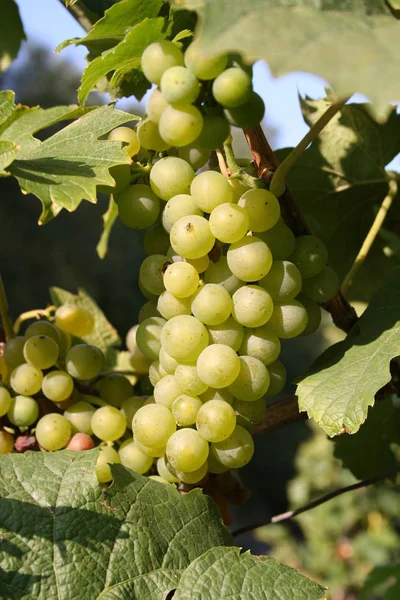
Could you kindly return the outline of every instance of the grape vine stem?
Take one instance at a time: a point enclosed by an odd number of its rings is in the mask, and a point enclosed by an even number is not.
[[[88,33],[97,19],[94,14],[89,11],[84,5],[83,3],[79,1],[72,5],[69,5],[68,0],[60,0],[61,3],[82,27]]]
[[[6,338],[6,340],[12,339],[15,335],[15,334],[11,317],[9,310],[8,305],[5,289],[2,278],[0,273],[0,315],[4,330]]]

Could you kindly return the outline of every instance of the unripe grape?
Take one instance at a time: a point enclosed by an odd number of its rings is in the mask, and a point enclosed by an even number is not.
[[[203,127],[201,132],[196,141],[196,145],[201,148],[212,150],[219,148],[223,144],[230,134],[230,127],[228,122],[223,115],[215,115],[211,114],[209,115],[203,115]]]
[[[233,408],[236,415],[237,424],[249,430],[254,426],[260,423],[264,418],[266,411],[266,404],[264,398],[260,398],[259,400],[248,402],[235,399],[233,403]]]
[[[3,354],[6,364],[11,368],[9,369],[14,369],[25,362],[25,359],[23,353],[23,349],[27,338],[21,336],[17,336],[7,341],[4,347]]]
[[[222,464],[229,468],[240,468],[247,464],[252,458],[254,451],[254,442],[249,432],[238,424],[232,434],[226,439],[221,442],[214,443],[211,447],[217,458]]]
[[[291,300],[286,302],[275,304],[273,310],[272,314],[268,322],[268,327],[280,338],[287,339],[299,336],[306,328],[308,320],[307,312],[302,304],[296,300]]]
[[[53,324],[44,320],[40,320],[33,323],[29,326],[25,332],[25,338],[27,339],[33,337],[33,336],[44,335],[51,338],[55,341],[58,346],[61,342],[61,338],[60,331]]]
[[[189,163],[195,171],[196,171],[205,165],[209,160],[211,155],[211,151],[209,149],[201,147],[198,142],[200,135],[193,144],[181,147],[178,150],[178,156],[182,159]],[[203,118],[203,129],[204,127],[204,116]]]
[[[248,215],[245,209],[231,202],[218,205],[212,210],[209,221],[211,232],[217,239],[225,243],[233,243],[238,241],[245,236],[249,228],[249,220]]]
[[[243,104],[234,108],[226,108],[224,111],[225,116],[230,124],[243,129],[249,129],[254,127],[262,121],[265,111],[265,106],[261,97],[256,92],[251,92],[248,100]]]
[[[200,209],[210,214],[218,205],[225,203],[230,203],[232,200],[232,189],[227,180],[222,174],[215,171],[205,171],[195,177],[191,184],[190,193]]]
[[[294,264],[288,261],[281,261],[275,260],[269,272],[259,283],[271,296],[274,302],[282,302],[296,298],[302,287],[302,278],[299,270]]]
[[[160,212],[160,199],[155,195],[150,186],[141,184],[134,184],[126,188],[118,197],[118,212],[121,219],[124,224],[134,229],[144,229],[149,227],[155,223]]]
[[[264,189],[256,188],[245,192],[238,201],[238,205],[245,209],[249,218],[249,229],[254,232],[262,232],[270,229],[276,225],[280,217],[280,206],[276,197],[269,191]]]
[[[314,276],[306,279],[303,284],[303,293],[310,298],[310,299],[320,303],[327,302],[333,298],[339,290],[340,284],[339,279],[335,271],[327,265],[321,272]]]
[[[100,397],[112,406],[119,408],[124,401],[133,394],[133,389],[129,380],[122,373],[109,373],[109,374],[101,378],[97,385],[100,393]]]
[[[146,108],[146,111],[149,117],[153,122],[158,124],[162,113],[168,104],[160,90],[157,88],[151,92]]]
[[[213,96],[217,101],[220,104],[225,107],[232,108],[243,105],[249,98],[252,88],[251,78],[243,69],[236,67],[232,67],[222,72],[214,81],[212,87]]]
[[[178,426],[183,427],[187,427],[194,424],[196,421],[196,416],[202,405],[201,401],[198,397],[185,394],[180,394],[174,401],[171,408],[172,413]]]
[[[168,266],[164,273],[164,280],[163,278],[165,289],[178,298],[186,298],[193,295],[197,290],[199,283],[199,276],[195,268],[187,262],[177,262]]]
[[[144,405],[145,397],[141,396],[132,396],[123,401],[120,409],[121,413],[125,416],[127,425],[127,426],[131,430],[133,418],[138,410]]]
[[[165,206],[162,216],[162,220],[163,226],[169,234],[174,224],[179,218],[191,215],[196,215],[203,216],[203,212],[197,205],[193,197],[188,194],[179,194],[171,198],[170,198]]]
[[[163,74],[168,69],[177,65],[183,65],[183,54],[177,45],[172,42],[165,40],[151,43],[144,51],[141,58],[141,67],[146,78],[152,83],[159,85]]]
[[[104,356],[100,349],[94,346],[83,344],[78,344],[70,349],[66,357],[66,369],[69,374],[76,379],[81,380],[91,379],[95,377],[100,373],[104,360]]]
[[[195,106],[188,104],[176,106],[168,106],[163,112],[160,118],[159,125],[159,129],[162,139],[169,144],[176,147],[182,147],[193,143],[198,137],[201,132],[203,125],[203,118],[201,113]]]
[[[137,130],[138,139],[142,147],[149,150],[153,150],[157,152],[162,152],[168,149],[170,145],[160,134],[159,128],[159,124],[153,122],[151,119],[147,118],[142,120],[138,125]]]
[[[218,54],[207,51],[204,47],[200,47],[198,43],[194,42],[187,49],[184,56],[185,65],[197,78],[204,80],[210,80],[214,79],[225,69],[228,58],[225,53]]]
[[[196,215],[191,215],[182,217],[175,222],[171,230],[170,237],[171,244],[174,250],[183,257],[189,259],[194,259],[199,258],[210,252],[213,247],[215,242],[215,238],[211,232],[208,221],[203,217]]]
[[[164,276],[164,272],[169,263],[168,257],[163,255],[151,255],[142,262],[139,273],[139,280],[145,289],[158,297],[163,292],[165,288],[163,280]]]
[[[328,255],[327,248],[321,240],[313,236],[307,235],[296,237],[294,250],[289,259],[296,265],[304,279],[314,276],[321,272],[327,263]]]
[[[37,403],[33,398],[21,395],[17,395],[16,397],[12,398],[9,409],[7,413],[8,418],[12,424],[18,427],[27,427],[33,424],[37,420],[39,413],[39,408]]]
[[[165,157],[157,161],[153,166],[150,172],[150,185],[154,193],[160,198],[166,201],[179,194],[188,194],[190,190],[190,186],[195,174],[191,166],[179,157],[170,157]]]
[[[166,101],[171,105],[192,104],[196,99],[200,92],[200,86],[198,80],[190,70],[182,66],[175,66],[168,69],[163,73],[160,84],[161,91]]]
[[[214,326],[210,325],[207,327],[209,334],[210,342],[218,344],[223,344],[232,348],[235,352],[238,351],[242,343],[244,335],[244,329],[242,325],[237,322],[234,318],[230,317],[222,323]]]
[[[136,340],[139,350],[148,358],[152,360],[157,360],[161,349],[161,343],[160,339],[162,330],[167,321],[160,317],[149,317],[140,324],[136,334]]]
[[[242,325],[249,328],[260,327],[269,321],[273,312],[273,302],[271,297],[268,292],[261,287],[256,285],[248,285],[239,288],[232,296],[233,306],[232,315],[235,320]]]
[[[270,377],[270,384],[266,394],[267,397],[273,396],[281,392],[285,385],[287,376],[286,367],[285,369],[284,365],[278,360],[268,366],[268,369]]]
[[[181,395],[181,391],[177,385],[174,375],[166,375],[155,385],[154,390],[154,398],[156,403],[165,406],[170,409],[171,409],[173,403],[177,397]]]

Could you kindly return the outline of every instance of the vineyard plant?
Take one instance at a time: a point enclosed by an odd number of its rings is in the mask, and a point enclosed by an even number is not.
[[[76,279],[74,289],[62,289],[54,271],[47,304],[18,314],[7,298],[12,281],[0,276],[0,600],[399,600],[400,596],[400,195],[399,187],[400,121],[396,103],[400,100],[400,2],[387,0],[51,0],[80,24],[83,36],[63,41],[55,50],[61,54],[67,46],[85,46],[87,54],[75,105],[25,106],[11,89],[0,90],[0,178],[14,180],[27,204],[39,207],[38,228],[51,229],[60,215],[84,209],[83,203],[108,202],[95,260],[107,262],[120,226],[127,228],[144,258],[135,274],[137,293],[120,280],[119,289],[144,298],[139,313],[131,315],[130,330],[118,333],[96,299]],[[254,64],[263,59],[276,77],[302,70],[327,80],[324,98],[297,98],[308,132],[294,148],[272,149],[264,100],[255,90]],[[10,71],[26,39],[16,0],[0,0],[0,72]],[[272,491],[279,484],[269,475],[272,462],[286,495],[278,515],[243,519],[256,481]],[[120,109],[121,97],[144,103],[139,115]],[[30,249],[21,236],[28,280],[35,286],[35,273],[29,273]],[[316,360],[292,377],[291,364],[302,364],[309,351]],[[0,271],[9,259],[7,242],[2,242]],[[279,471],[297,438],[290,468]],[[107,293],[112,304],[116,291],[110,285]]]

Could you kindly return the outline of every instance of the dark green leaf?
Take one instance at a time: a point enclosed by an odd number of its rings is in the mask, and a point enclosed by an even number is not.
[[[4,140],[0,140],[0,175],[9,175],[3,170],[7,167],[13,162],[18,153],[18,147],[15,143]]]
[[[21,19],[19,13],[18,6],[14,0],[0,0],[0,12],[1,16],[0,23],[0,72],[5,71],[16,57],[18,53],[21,43],[26,37]]]

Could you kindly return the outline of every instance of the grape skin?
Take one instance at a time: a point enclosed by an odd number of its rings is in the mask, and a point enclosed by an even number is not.
[[[15,392],[20,395],[30,396],[35,394],[40,391],[43,379],[43,375],[41,371],[31,365],[25,363],[18,366],[11,372],[10,379],[10,385]]]
[[[43,378],[42,387],[43,394],[50,400],[54,402],[62,402],[68,399],[71,395],[73,391],[74,385],[72,377],[64,371],[55,370],[50,372]]]
[[[232,315],[235,320],[242,325],[249,328],[260,327],[269,321],[273,313],[273,302],[271,297],[268,292],[258,285],[246,285],[238,289],[232,296],[233,306]]]
[[[176,297],[179,298],[186,298],[193,295],[196,291],[199,285],[199,276],[197,271],[193,266],[186,262],[177,262],[168,266],[164,274],[163,280],[166,290]]]
[[[167,443],[166,450],[166,454],[168,461],[176,471],[192,472],[202,467],[207,459],[209,451],[208,443],[196,430],[188,428],[183,428],[172,434]]]
[[[147,103],[146,110],[149,117],[153,122],[158,124],[162,113],[168,104],[160,90],[157,88],[152,91],[152,92]]]
[[[197,413],[196,422],[196,427],[201,436],[210,442],[220,442],[229,437],[235,428],[236,424],[236,419],[234,410],[230,405],[222,400],[211,400],[200,407]]]
[[[26,341],[25,337],[17,336],[9,340],[8,340],[4,347],[3,353],[4,359],[7,365],[12,369],[14,369],[25,362],[23,351],[24,346]]]
[[[213,171],[205,171],[194,178],[191,184],[190,192],[198,207],[206,213],[211,213],[218,205],[231,202],[233,194],[232,189],[225,177],[220,173]]]
[[[239,354],[251,356],[260,360],[267,366],[275,361],[279,356],[281,349],[281,344],[277,335],[270,330],[268,324],[263,326],[251,329],[245,329],[243,341],[240,347]]]
[[[289,259],[296,265],[304,279],[314,276],[321,272],[326,265],[328,257],[327,248],[320,239],[310,235],[298,236],[295,241],[295,247]]]
[[[284,339],[288,339],[299,336],[306,328],[308,320],[307,312],[302,304],[296,300],[293,300],[274,305],[273,311],[268,323],[269,328],[280,338]]]
[[[103,377],[102,377],[97,385],[100,395],[100,397],[112,406],[119,408],[125,400],[133,394],[133,389],[131,383],[123,374],[117,373],[111,373]]]
[[[64,332],[79,337],[84,337],[90,334],[94,327],[94,318],[88,311],[77,305],[73,304],[65,304],[57,308],[55,315],[55,322],[57,327]]]
[[[163,255],[151,255],[142,262],[139,273],[139,280],[147,291],[156,296],[159,296],[165,289],[163,277],[164,269],[169,263],[168,257]]]
[[[79,401],[66,409],[63,414],[64,416],[71,424],[72,433],[84,433],[90,436],[93,432],[91,422],[92,417],[95,411],[94,407],[90,403],[83,401]]]
[[[182,52],[177,45],[172,42],[166,40],[163,40],[150,44],[144,51],[141,58],[141,67],[146,78],[152,83],[159,85],[163,74],[168,68],[179,65],[183,65],[184,59]]]
[[[167,103],[172,105],[191,104],[196,100],[200,92],[200,86],[198,81],[191,71],[184,67],[180,66],[176,66],[168,69],[163,73],[160,83],[161,91]]]
[[[260,281],[260,285],[269,293],[274,301],[279,302],[290,300],[296,297],[301,290],[302,286],[302,277],[299,270],[293,263],[286,261],[275,260],[268,274]]]
[[[207,384],[202,381],[198,374],[196,364],[178,364],[174,373],[176,384],[181,392],[193,396],[197,396],[205,392],[208,388]]]
[[[160,134],[159,125],[153,122],[150,118],[141,120],[137,128],[138,138],[141,146],[146,149],[153,150],[158,152],[162,152],[170,148],[170,144],[166,141],[163,138]]]
[[[246,102],[250,95],[252,88],[251,78],[249,76],[243,69],[236,67],[232,67],[222,72],[214,81],[212,87],[213,95],[217,102],[223,106],[228,108],[232,108],[240,106]]]
[[[11,401],[7,416],[11,423],[19,427],[27,427],[33,424],[37,420],[39,413],[39,408],[37,403],[33,398],[21,395],[18,395],[10,400]]]
[[[237,424],[234,431],[227,439],[217,443],[213,443],[211,447],[217,458],[226,467],[234,469],[244,467],[251,459],[254,452],[254,442],[249,432],[244,428]]]
[[[231,348],[222,344],[211,344],[204,349],[198,358],[197,363],[197,369],[199,376],[203,382],[212,387],[217,389],[227,387],[235,381],[240,371],[240,360],[235,351]]]
[[[151,448],[155,448],[164,446],[172,435],[176,430],[176,426],[174,418],[170,410],[164,406],[159,404],[150,404],[139,409],[134,416],[132,423],[132,429],[135,440],[142,444]]]
[[[206,325],[218,325],[226,321],[231,313],[233,306],[231,296],[223,287],[216,284],[205,284],[195,295],[192,302],[191,307],[193,315]]]
[[[175,222],[171,230],[170,237],[171,245],[176,252],[183,257],[189,259],[198,259],[209,253],[213,247],[215,242],[215,238],[212,234],[210,229],[209,222],[203,217],[196,215],[191,215],[182,217]]]
[[[104,441],[113,441],[119,439],[124,433],[126,429],[126,420],[124,415],[116,408],[112,406],[104,406],[97,409],[93,414],[91,418],[91,427],[95,436]]]
[[[7,389],[3,387],[0,386],[0,417],[5,415],[9,409],[11,404],[11,396]]]
[[[238,241],[245,236],[249,228],[249,219],[247,211],[240,206],[230,202],[228,203],[224,203],[219,205],[212,210],[209,221],[211,232],[217,239],[225,243],[233,243]]]
[[[206,326],[209,332],[210,342],[214,343],[223,344],[231,347],[235,352],[238,351],[242,343],[244,336],[244,329],[242,325],[237,322],[234,318],[230,317],[222,323],[214,326],[210,325]]]
[[[171,409],[177,425],[181,427],[187,427],[194,424],[199,410],[202,406],[202,402],[198,397],[185,394],[182,394],[176,398],[173,403]]]
[[[160,317],[150,317],[141,322],[136,333],[136,340],[139,350],[148,358],[152,360],[157,360],[161,349],[161,343],[160,339],[163,326],[166,322],[166,320]]]
[[[9,433],[3,430],[0,430],[0,456],[13,452],[14,446],[14,440],[13,436]]]
[[[104,360],[104,356],[100,349],[94,346],[83,344],[78,344],[69,350],[66,357],[66,369],[69,374],[76,379],[81,380],[88,380],[97,376],[100,372],[102,368]]]
[[[187,49],[184,56],[184,61],[187,68],[193,72],[195,76],[202,80],[209,80],[214,79],[225,69],[228,59],[227,54],[217,54],[208,52],[205,48],[200,48],[199,43],[193,42]]]
[[[201,352],[208,346],[209,336],[206,328],[199,320],[192,316],[186,315],[180,315],[169,320],[165,325],[161,334],[161,343],[166,352],[174,359],[188,362],[192,362],[196,361]]]
[[[270,385],[266,393],[267,397],[273,396],[281,392],[285,385],[287,376],[286,367],[285,369],[284,365],[278,360],[268,366],[268,369],[270,377]]]
[[[66,447],[70,440],[72,431],[70,422],[61,415],[57,413],[49,413],[40,418],[36,426],[36,438],[40,446],[49,451],[55,451]]]
[[[149,227],[155,223],[160,212],[160,201],[148,185],[138,184],[128,186],[118,197],[118,213],[123,223],[129,227],[135,229],[144,229]]]
[[[189,164],[180,158],[176,157],[164,157],[155,163],[152,168],[150,174],[150,185],[154,193],[163,200],[167,201],[174,196],[181,194],[189,194],[191,183],[195,176],[193,169]]]
[[[229,386],[229,390],[236,399],[249,402],[258,400],[264,396],[268,389],[270,384],[270,376],[267,368],[259,359],[249,356],[240,356],[240,370],[238,375],[234,382]]]
[[[246,282],[254,282],[259,280],[267,275],[272,265],[272,255],[267,245],[261,240],[254,236],[247,236],[236,242],[230,245],[227,254],[227,262],[230,269],[235,276],[239,279]]]
[[[203,118],[200,111],[194,105],[189,105],[169,106],[162,112],[159,123],[159,131],[163,140],[172,146],[181,147],[191,144],[196,140],[201,132],[203,125]]]
[[[132,469],[135,473],[144,474],[148,472],[152,465],[153,459],[144,453],[137,447],[133,441],[133,438],[129,438],[121,444],[118,452],[121,464],[126,467]]]
[[[171,409],[173,403],[177,397],[181,395],[181,391],[176,382],[174,375],[169,375],[169,374],[164,377],[155,385],[154,390],[154,398],[156,403],[164,406]]]
[[[131,129],[127,127],[117,127],[109,133],[108,138],[111,141],[119,141],[124,142],[128,145],[123,146],[131,158],[139,152],[140,148],[140,144],[137,137],[136,132]]]
[[[96,467],[96,475],[99,483],[106,483],[111,481],[112,477],[111,470],[109,464],[120,463],[120,458],[118,453],[115,449],[110,446],[101,446],[99,455],[97,460]]]

